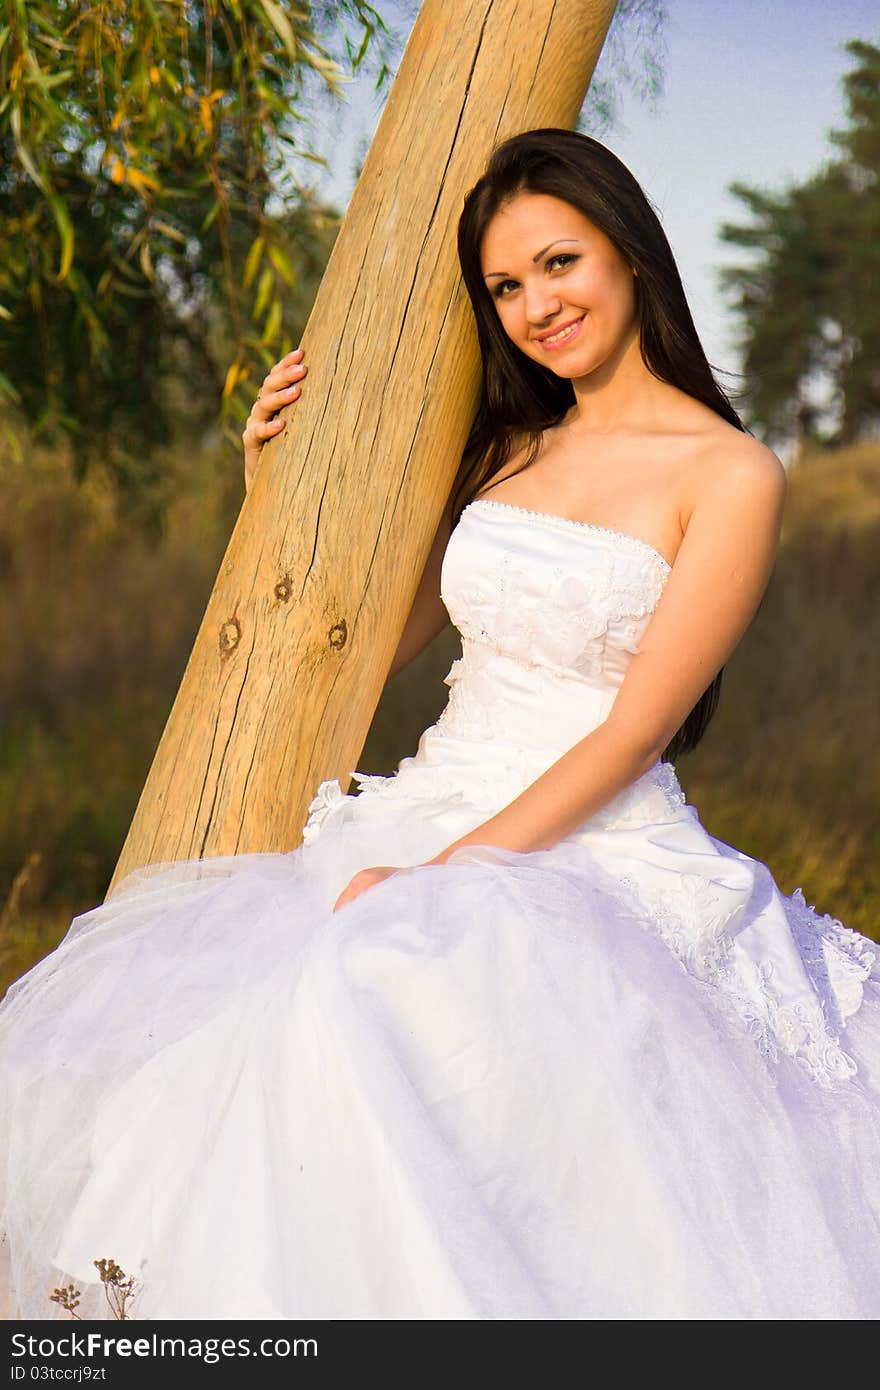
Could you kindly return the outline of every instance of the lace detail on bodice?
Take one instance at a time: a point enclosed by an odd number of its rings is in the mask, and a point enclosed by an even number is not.
[[[513,799],[560,756],[604,720],[665,585],[671,566],[648,543],[619,531],[478,498],[466,506],[448,544],[441,571],[441,595],[462,638],[462,655],[454,660],[444,679],[451,693],[439,718],[423,734],[416,755],[402,759],[393,776],[353,773],[360,795],[411,796],[426,802],[463,796],[489,816]],[[672,765],[658,763],[597,813],[591,823],[600,826],[644,824],[663,816],[680,814],[687,804]],[[303,835],[308,843],[344,794],[336,779],[319,786]],[[461,750],[469,747],[472,774],[463,793]],[[444,757],[444,740],[455,742],[457,757]]]
[[[671,567],[650,545],[625,533],[490,500],[477,499],[466,506],[448,545],[441,573],[441,594],[463,641],[480,642],[516,659],[522,666],[619,684],[668,577]]]
[[[416,755],[402,759],[393,776],[352,772],[360,796],[409,797],[421,802],[464,801],[488,817],[517,796],[566,751],[605,719],[662,591],[671,567],[649,544],[625,533],[479,498],[465,508],[449,542],[442,566],[441,593],[462,640],[462,655],[454,660],[444,679],[450,693],[441,715],[422,735]],[[688,807],[672,765],[659,762],[590,818],[591,828],[638,826],[682,815]],[[323,782],[311,806],[303,838],[310,841],[343,796],[338,781]]]

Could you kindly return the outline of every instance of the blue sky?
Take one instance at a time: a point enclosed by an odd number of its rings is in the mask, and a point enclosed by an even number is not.
[[[841,79],[851,64],[842,46],[851,37],[880,43],[880,0],[668,0],[665,33],[664,92],[652,106],[623,90],[616,126],[598,135],[628,164],[658,211],[676,257],[698,331],[712,366],[734,372],[741,365],[735,348],[737,323],[718,289],[717,270],[742,255],[717,238],[723,221],[743,221],[746,208],[725,190],[734,179],[775,193],[813,173],[833,152],[826,134],[845,123]],[[334,149],[330,174],[314,182],[341,207],[346,206],[353,185],[352,168],[359,147],[371,138],[382,110],[367,81],[350,85],[344,105],[325,127],[322,153]],[[409,19],[387,1],[378,8],[405,40],[416,6],[409,5]],[[595,75],[610,75],[607,44]],[[450,12],[468,0],[450,0]],[[722,376],[722,385],[736,383]]]

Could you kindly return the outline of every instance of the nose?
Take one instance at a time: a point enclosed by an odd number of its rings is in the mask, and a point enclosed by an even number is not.
[[[546,283],[531,284],[527,282],[525,286],[525,294],[524,298],[526,318],[531,327],[538,329],[546,326],[561,310],[561,302],[553,287]]]

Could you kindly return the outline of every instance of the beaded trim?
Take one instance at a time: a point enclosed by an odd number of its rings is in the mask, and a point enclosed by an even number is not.
[[[571,528],[603,534],[625,541],[647,552],[662,565],[665,571],[671,571],[672,567],[668,561],[653,545],[630,533],[592,523],[581,521],[556,514],[543,512],[490,498],[474,498],[463,510],[479,505],[517,513],[547,523],[554,524],[563,529]]]

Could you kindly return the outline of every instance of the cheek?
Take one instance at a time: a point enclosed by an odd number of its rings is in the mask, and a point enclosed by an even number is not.
[[[525,330],[524,312],[517,306],[515,299],[495,301],[495,310],[502,330],[511,338],[521,338]]]
[[[634,303],[634,293],[626,275],[613,265],[596,266],[576,284],[571,285],[570,302],[589,311],[595,326],[594,331],[604,324],[612,331],[617,331],[621,324],[627,321],[633,313]]]
[[[584,307],[601,310],[612,305],[620,297],[621,283],[613,266],[595,262],[571,279],[571,298],[583,301]]]

